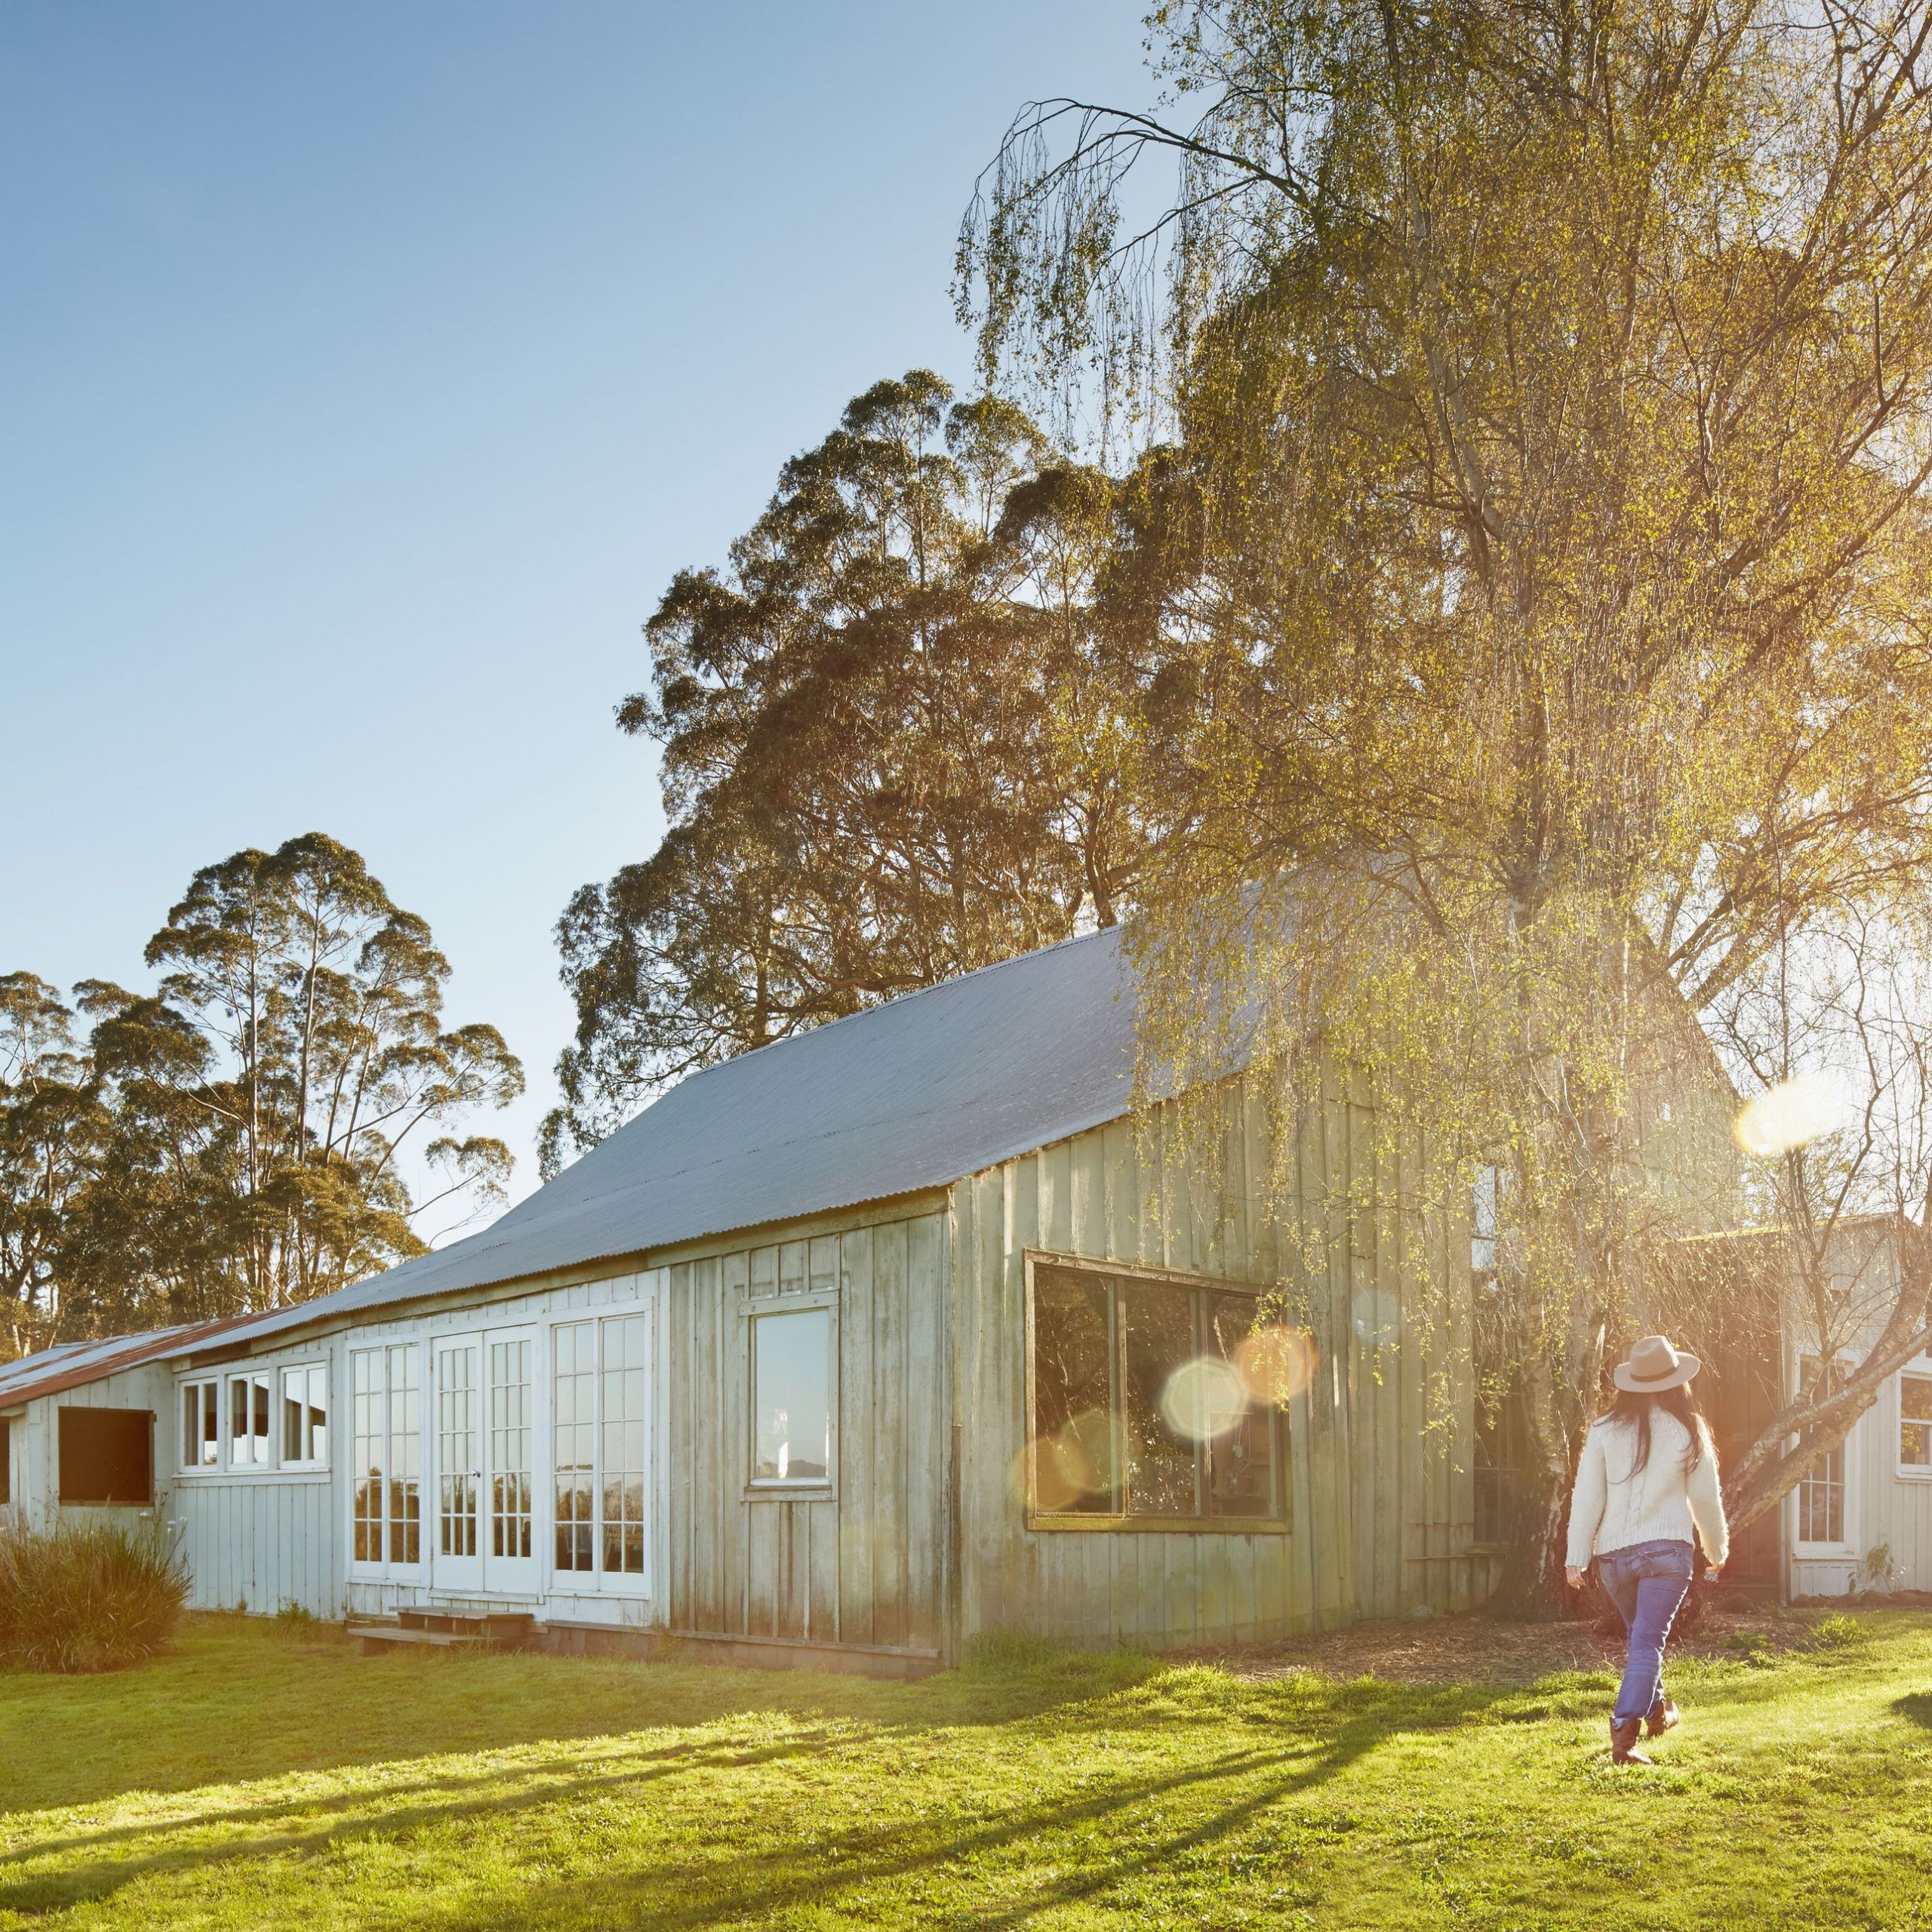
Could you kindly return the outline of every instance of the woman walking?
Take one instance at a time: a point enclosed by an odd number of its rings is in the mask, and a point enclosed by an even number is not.
[[[1678,1722],[1677,1707],[1663,1694],[1662,1671],[1665,1645],[1694,1572],[1694,1532],[1703,1542],[1709,1578],[1715,1581],[1729,1553],[1715,1451],[1706,1426],[1687,1390],[1702,1364],[1659,1335],[1640,1339],[1612,1374],[1618,1395],[1588,1431],[1579,1461],[1570,1513],[1566,1575],[1571,1587],[1581,1588],[1593,1556],[1601,1581],[1629,1631],[1627,1662],[1611,1720],[1612,1758],[1618,1764],[1652,1762],[1636,1746],[1644,1729],[1655,1738]]]

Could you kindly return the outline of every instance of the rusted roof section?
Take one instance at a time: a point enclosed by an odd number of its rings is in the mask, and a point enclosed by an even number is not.
[[[63,1392],[191,1346],[214,1334],[242,1326],[254,1318],[243,1316],[181,1324],[144,1334],[54,1345],[0,1367],[0,1410],[14,1407],[38,1398]]]

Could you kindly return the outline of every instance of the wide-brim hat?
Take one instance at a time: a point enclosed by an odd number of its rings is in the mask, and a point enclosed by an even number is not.
[[[1699,1372],[1703,1364],[1698,1357],[1677,1350],[1662,1334],[1642,1337],[1632,1346],[1627,1360],[1612,1370],[1612,1379],[1617,1389],[1639,1394],[1660,1392],[1687,1384]]]

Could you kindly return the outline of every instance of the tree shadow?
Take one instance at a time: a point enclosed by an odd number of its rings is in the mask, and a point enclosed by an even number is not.
[[[1900,1716],[1924,1728],[1932,1729],[1932,1692],[1917,1692],[1906,1694],[1894,1700],[1890,1708]]]
[[[1078,1901],[1235,1832],[1270,1804],[1324,1782],[1391,1737],[1457,1727],[1521,1694],[1514,1686],[1419,1692],[1398,1686],[1297,1684],[1272,1695],[1222,1697],[1191,1711],[1186,1697],[1211,1694],[1179,1676],[1177,1699],[1123,1709],[1119,1695],[1160,1667],[1124,1674],[1116,1662],[1094,1678],[1065,1670],[1020,1672],[975,1684],[962,1677],[893,1721],[821,1724],[762,1746],[738,1738],[631,1749],[605,1737],[552,1764],[489,1766],[472,1777],[456,1774],[222,1808],[23,1845],[1,1861],[14,1875],[0,1884],[0,1909],[27,1915],[107,1900],[140,1878],[239,1861],[313,1857],[355,1841],[387,1839],[472,1817],[495,1821],[553,1807],[562,1812],[679,1779],[700,1780],[700,1790],[669,1799],[700,1814],[710,1775],[786,1760],[813,1760],[828,1777],[863,1769],[864,1755],[896,1739],[1004,1725],[1022,1751],[1037,1729],[1158,1730],[1185,1743],[1187,1730],[1269,1728],[1274,1734],[1189,1764],[999,1809],[993,1816],[964,1820],[956,1811],[883,1820],[839,1837],[835,1860],[814,1829],[794,1830],[783,1844],[719,1863],[708,1840],[700,1856],[670,1856],[641,1870],[605,1873],[598,1886],[629,1921],[678,1929],[763,1917],[793,1905],[998,1854],[1020,1839],[1100,1826],[1119,1829],[1124,1856],[1100,1871],[1084,1867],[1029,1894],[1025,1906],[955,1921],[998,1930],[1051,1904]],[[560,1923],[581,1916],[581,1883],[535,1887],[452,1927]],[[1214,1808],[1149,1838],[1135,1814],[1177,1798],[1208,1798]],[[755,1715],[720,1687],[718,1715]],[[81,1861],[57,1872],[21,1869],[77,1852]],[[994,1746],[962,1743],[977,1760]],[[995,1718],[977,1691],[1006,1708]]]

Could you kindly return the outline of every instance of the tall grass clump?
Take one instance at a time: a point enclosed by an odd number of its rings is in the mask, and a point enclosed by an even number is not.
[[[0,1530],[0,1663],[35,1669],[72,1673],[114,1669],[146,1660],[167,1647],[183,1611],[189,1586],[186,1573],[162,1524],[152,1521],[137,1529],[108,1523],[78,1526],[63,1523],[45,1533],[17,1526]]]

